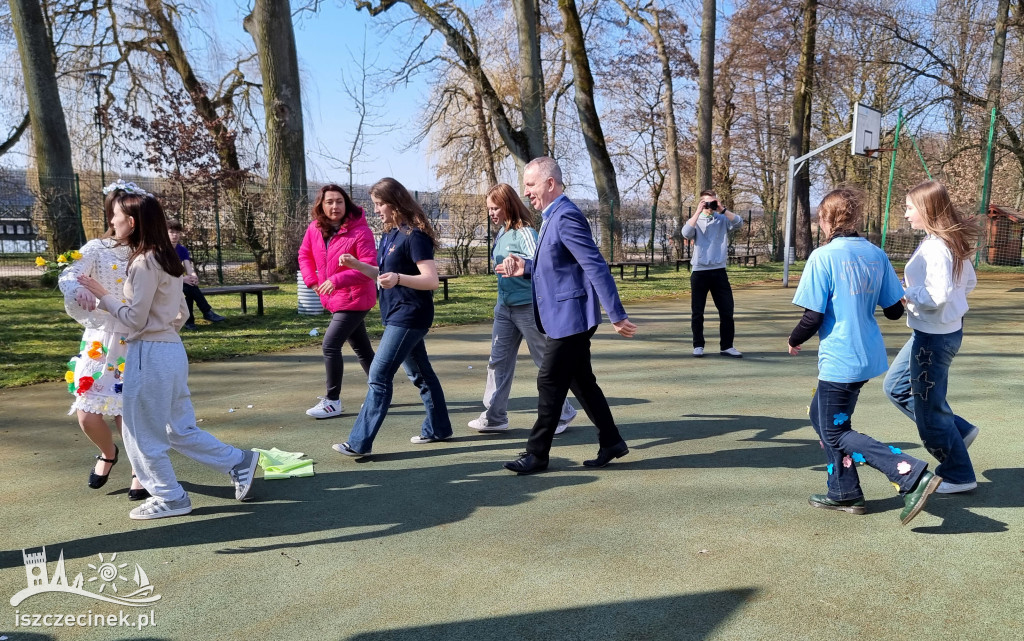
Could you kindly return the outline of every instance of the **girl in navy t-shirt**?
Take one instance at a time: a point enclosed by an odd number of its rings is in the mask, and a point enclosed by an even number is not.
[[[818,358],[819,380],[810,408],[810,418],[827,456],[827,495],[810,495],[809,504],[814,507],[863,515],[866,507],[855,464],[864,463],[884,473],[898,489],[904,500],[901,520],[904,525],[916,516],[942,480],[927,470],[927,463],[852,429],[852,417],[861,388],[870,379],[886,371],[886,354],[881,332],[874,317],[875,308],[881,305],[887,318],[894,320],[903,315],[903,289],[885,253],[857,234],[863,212],[862,195],[853,189],[837,189],[826,195],[817,209],[819,224],[828,240],[827,244],[811,252],[792,303],[805,308],[804,316],[789,338],[788,347],[790,355],[798,355],[801,344],[818,332],[820,340]]]
[[[393,396],[393,377],[401,365],[411,381],[418,387],[427,413],[419,434],[411,438],[412,443],[420,444],[444,441],[453,433],[442,388],[432,368],[425,348],[424,339],[433,321],[433,291],[440,286],[433,254],[437,244],[434,232],[421,207],[404,187],[393,178],[384,178],[369,189],[375,212],[380,216],[384,229],[378,246],[377,265],[365,264],[348,253],[340,257],[341,264],[353,268],[378,281],[379,302],[384,330],[369,373],[368,393],[347,441],[333,446],[336,451],[349,456],[362,456],[371,454],[373,441],[385,418]]]

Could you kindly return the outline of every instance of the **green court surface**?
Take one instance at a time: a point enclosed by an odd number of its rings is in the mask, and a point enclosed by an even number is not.
[[[86,479],[95,450],[65,412],[70,399],[61,382],[0,391],[0,597],[0,639],[346,639],[361,640],[604,639],[1021,639],[1024,633],[1024,440],[1020,432],[1024,406],[1024,286],[1019,275],[982,274],[951,376],[950,404],[982,430],[971,451],[980,486],[973,493],[934,497],[910,526],[899,525],[900,500],[882,474],[861,467],[869,513],[856,516],[810,508],[806,496],[825,490],[824,457],[806,415],[816,375],[814,339],[797,358],[785,353],[786,337],[800,316],[789,290],[774,284],[737,289],[737,347],[746,354],[742,361],[717,356],[717,322],[709,308],[707,358],[691,358],[688,298],[627,306],[640,331],[633,341],[617,337],[606,322],[593,340],[595,370],[631,452],[601,471],[580,466],[597,451],[595,429],[583,415],[555,441],[549,473],[518,478],[500,467],[522,451],[535,411],[535,370],[523,347],[511,403],[512,431],[479,436],[465,425],[480,412],[491,326],[479,325],[433,330],[426,343],[446,393],[456,436],[449,443],[411,445],[424,412],[414,388],[399,374],[393,406],[368,459],[349,460],[329,448],[346,438],[365,391],[365,377],[346,348],[345,415],[318,422],[303,415],[323,390],[322,360],[314,348],[192,366],[190,381],[200,426],[234,445],[305,452],[316,461],[315,477],[257,482],[255,502],[235,503],[228,478],[175,454],[171,457],[196,509],[190,516],[145,522],[128,520],[126,456],[101,491],[87,488]],[[68,585],[81,573],[86,593],[123,596],[135,590],[138,567],[160,598],[142,607],[120,605],[73,593],[47,592],[10,604],[27,583],[23,549],[33,554],[45,545],[51,581],[62,551]],[[878,378],[865,386],[852,424],[858,429],[932,463],[911,422],[886,401]],[[45,615],[120,615],[109,620],[138,626],[140,613],[153,627],[38,627]],[[883,322],[891,358],[910,334],[904,322]],[[309,320],[323,331],[324,317]]]

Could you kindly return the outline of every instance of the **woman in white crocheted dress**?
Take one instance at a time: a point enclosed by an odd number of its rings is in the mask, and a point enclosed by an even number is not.
[[[65,377],[69,391],[75,398],[68,414],[77,414],[81,429],[100,451],[95,464],[89,475],[88,487],[99,490],[105,483],[120,454],[107,419],[112,418],[119,434],[121,429],[122,401],[122,377],[125,359],[127,329],[107,312],[97,308],[95,296],[77,282],[78,275],[89,275],[102,283],[108,290],[122,294],[130,248],[114,237],[109,222],[112,215],[112,196],[118,191],[145,193],[133,184],[119,181],[105,188],[105,214],[110,230],[103,237],[90,241],[80,249],[81,256],[65,269],[59,279],[59,286],[65,298],[65,309],[70,316],[85,327],[78,353],[69,362]],[[133,475],[131,487],[128,493],[129,500],[141,500],[150,496]]]

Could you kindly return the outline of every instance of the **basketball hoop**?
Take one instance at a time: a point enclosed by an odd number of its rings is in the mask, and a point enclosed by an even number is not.
[[[891,152],[897,150],[894,148],[878,148],[876,149],[865,149],[863,155],[870,158],[874,158],[876,154],[879,154],[883,152]]]

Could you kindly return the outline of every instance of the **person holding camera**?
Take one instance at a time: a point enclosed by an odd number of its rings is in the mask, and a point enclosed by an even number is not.
[[[734,301],[726,269],[728,258],[728,234],[742,225],[743,221],[740,216],[726,209],[719,201],[715,190],[701,191],[701,197],[694,214],[682,227],[681,233],[684,238],[695,239],[691,261],[691,326],[693,337],[693,357],[704,357],[704,312],[709,292],[720,315],[720,355],[741,358],[743,354],[734,347]]]

